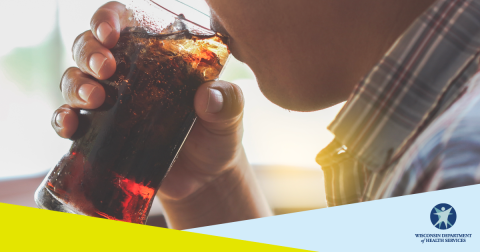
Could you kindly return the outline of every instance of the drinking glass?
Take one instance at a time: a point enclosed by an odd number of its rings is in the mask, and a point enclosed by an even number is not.
[[[188,14],[178,14],[153,1],[143,0],[134,0],[128,6],[128,17],[122,20],[122,30],[118,43],[111,50],[116,62],[116,71],[112,77],[104,81],[99,81],[106,90],[106,98],[104,104],[96,110],[79,110],[79,127],[73,138],[73,143],[69,151],[48,174],[35,193],[35,201],[39,207],[51,210],[144,224],[147,218],[154,196],[175,160],[180,149],[196,119],[193,104],[195,92],[202,83],[217,79],[226,63],[229,53],[226,37],[189,20]],[[198,12],[176,1],[164,1],[179,4],[190,13]],[[206,16],[204,12],[199,16]]]

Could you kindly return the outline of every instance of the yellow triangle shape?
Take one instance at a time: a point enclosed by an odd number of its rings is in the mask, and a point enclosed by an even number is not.
[[[291,248],[208,235],[122,222],[58,212],[0,203],[0,251],[80,251],[84,252],[97,251],[130,251],[134,252],[149,251],[306,251]]]

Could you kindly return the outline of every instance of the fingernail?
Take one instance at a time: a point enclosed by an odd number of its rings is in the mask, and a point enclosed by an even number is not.
[[[94,53],[91,57],[89,63],[90,67],[98,77],[100,71],[104,64],[107,59],[105,56],[99,53]]]
[[[96,87],[95,85],[89,84],[84,84],[79,88],[78,93],[79,96],[83,101],[88,102],[89,98],[93,91]]]
[[[104,22],[100,24],[97,29],[97,35],[100,41],[100,42],[104,43],[106,39],[111,33],[113,29],[112,28],[107,22]]]
[[[63,128],[63,122],[65,115],[65,113],[61,112],[63,113],[59,113],[56,115],[55,122],[56,126],[60,128]]]
[[[211,113],[217,113],[221,111],[223,107],[223,101],[224,101],[222,93],[219,90],[208,88],[209,92],[209,96],[206,111],[204,112]]]

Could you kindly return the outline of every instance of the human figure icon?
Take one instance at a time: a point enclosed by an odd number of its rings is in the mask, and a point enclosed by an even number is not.
[[[438,216],[439,216],[439,220],[438,221],[434,226],[440,225],[439,226],[440,229],[442,223],[444,223],[446,228],[448,229],[448,223],[450,226],[454,226],[448,220],[449,215],[453,215],[450,212],[452,208],[450,208],[447,210],[445,210],[445,207],[442,207],[441,210],[436,213],[433,213]]]

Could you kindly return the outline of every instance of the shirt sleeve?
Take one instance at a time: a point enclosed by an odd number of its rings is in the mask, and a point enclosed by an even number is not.
[[[476,184],[480,183],[480,114],[477,109],[458,123],[453,131],[454,131],[449,139],[445,144],[438,170],[433,176],[429,186],[429,191],[434,190],[446,189],[451,188]]]
[[[426,131],[422,133],[418,140],[402,158],[409,162],[400,162],[396,168],[397,171],[401,171],[396,181],[390,185],[391,189],[384,197],[389,197],[431,191],[478,184],[480,183],[480,85],[476,84],[475,90],[459,100],[449,109],[428,127]]]

